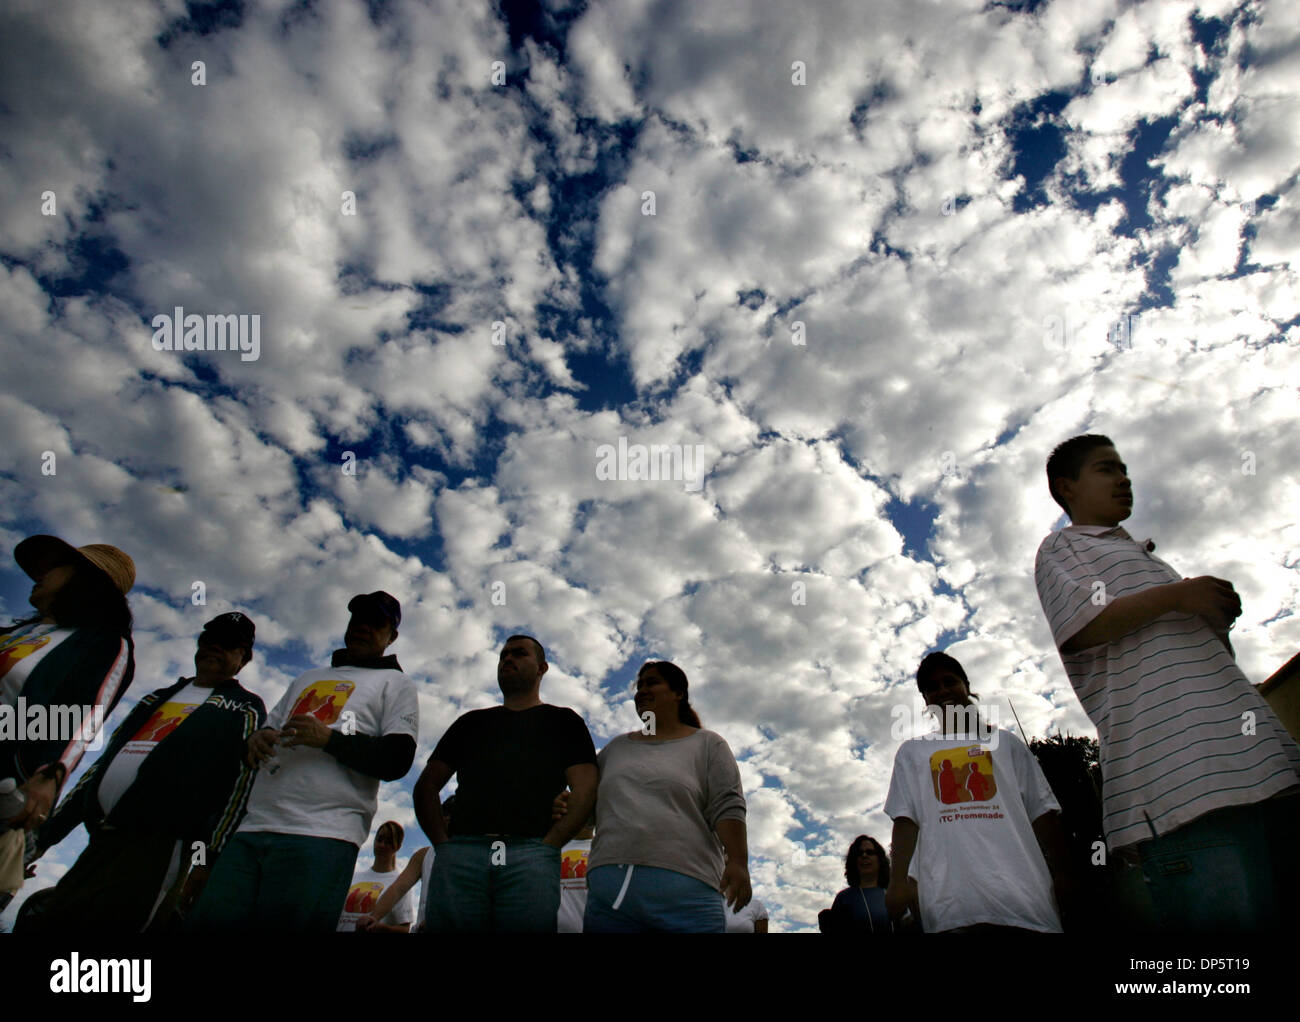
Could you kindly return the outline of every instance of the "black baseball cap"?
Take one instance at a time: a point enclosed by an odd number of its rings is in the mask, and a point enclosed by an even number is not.
[[[251,619],[239,612],[229,612],[220,615],[205,624],[200,639],[206,634],[225,648],[239,647],[253,649],[255,637],[255,627]]]
[[[400,605],[396,598],[384,591],[377,591],[372,593],[353,596],[346,608],[352,613],[378,613],[388,620],[396,630],[400,624],[401,618],[401,610]]]

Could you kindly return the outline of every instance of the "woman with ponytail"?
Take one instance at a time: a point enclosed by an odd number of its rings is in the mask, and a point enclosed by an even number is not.
[[[725,932],[725,910],[741,910],[751,899],[745,824],[745,801],[735,760],[724,738],[704,728],[690,703],[686,674],[670,661],[647,662],[637,675],[636,710],[642,721],[642,730],[614,738],[598,755],[600,774],[596,811],[596,831],[587,868],[588,896],[583,932]]]

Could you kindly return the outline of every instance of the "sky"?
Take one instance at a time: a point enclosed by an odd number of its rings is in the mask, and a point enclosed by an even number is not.
[[[459,713],[499,702],[494,662],[507,634],[534,633],[549,652],[542,699],[581,712],[598,746],[639,725],[629,696],[637,667],[651,657],[680,664],[701,717],[735,752],[747,797],[751,879],[776,931],[810,930],[843,884],[844,851],[859,832],[890,840],[883,806],[895,751],[894,712],[920,712],[914,669],[928,651],[945,648],[963,663],[983,706],[1030,735],[1093,734],[1056,654],[1032,581],[1036,546],[1064,521],[1042,471],[1052,446],[1079,432],[1111,435],[1130,468],[1137,504],[1128,528],[1184,574],[1230,578],[1244,599],[1233,642],[1247,677],[1261,682],[1300,649],[1300,479],[1293,434],[1300,361],[1300,2],[880,0],[799,5],[699,0],[606,3],[240,2],[9,0],[0,10],[0,543],[39,533],[117,545],[134,557],[136,676],[110,727],[144,694],[191,672],[194,641],[206,619],[235,608],[257,623],[257,653],[239,679],[271,708],[292,680],[340,647],[350,596],[383,588],[403,604],[396,655],[420,691],[417,764],[403,781],[382,784],[377,816],[407,826],[406,856],[422,844],[410,796],[424,760]],[[159,351],[158,315],[257,315],[257,350]],[[8,557],[0,566],[0,620],[26,616],[31,583]],[[81,829],[47,854],[21,896],[59,879],[86,844]],[[650,445],[665,445],[662,478],[638,478]]]

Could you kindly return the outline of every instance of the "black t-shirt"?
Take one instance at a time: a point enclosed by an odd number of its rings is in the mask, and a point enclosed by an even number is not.
[[[543,704],[519,712],[502,706],[468,712],[457,719],[441,739],[430,758],[445,762],[458,776],[455,811],[452,815],[451,836],[502,834],[518,837],[543,837],[552,828],[552,800],[567,786],[565,768],[584,763],[596,764],[595,746],[583,719],[571,709]]]

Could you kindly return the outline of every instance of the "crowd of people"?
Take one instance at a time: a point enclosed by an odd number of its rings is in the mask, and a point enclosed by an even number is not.
[[[272,710],[235,679],[253,657],[256,626],[239,611],[207,621],[196,641],[193,674],[141,697],[70,792],[62,789],[94,735],[91,725],[59,729],[69,707],[107,717],[130,685],[135,669],[129,594],[135,565],[122,550],[38,535],[17,544],[14,560],[33,581],[33,615],[0,630],[0,708],[11,725],[43,707],[50,728],[0,728],[0,903],[10,900],[43,854],[82,824],[89,844],[58,884],[27,897],[14,929],[21,933],[223,932],[767,932],[767,914],[751,895],[744,792],[735,758],[723,736],[702,727],[684,670],[670,661],[648,661],[637,672],[635,702],[642,729],[612,738],[599,752],[581,715],[540,699],[548,664],[543,644],[528,634],[507,637],[496,666],[502,704],[461,714],[441,736],[414,787],[415,814],[429,842],[398,870],[404,828],[388,820],[375,833],[373,867],[356,868],[378,807],[379,784],[404,778],[414,765],[419,729],[417,689],[391,652],[402,619],[400,601],[382,590],[353,596],[340,650],[293,681]],[[1043,539],[1035,564],[1036,587],[1067,675],[1099,735],[1103,826],[1109,855],[1140,871],[1158,929],[1270,929],[1295,917],[1300,886],[1282,856],[1300,839],[1300,749],[1237,666],[1228,633],[1242,606],[1229,581],[1182,577],[1121,527],[1134,505],[1127,470],[1109,437],[1088,434],[1062,443],[1047,461],[1048,488],[1072,523]],[[847,885],[818,919],[823,933],[885,933],[1067,930],[1077,910],[1077,866],[1068,859],[1058,800],[1024,741],[980,719],[964,665],[943,651],[922,659],[915,680],[926,705],[939,709],[940,729],[900,744],[883,809],[893,822],[890,851],[865,833],[849,845],[844,869]]]

